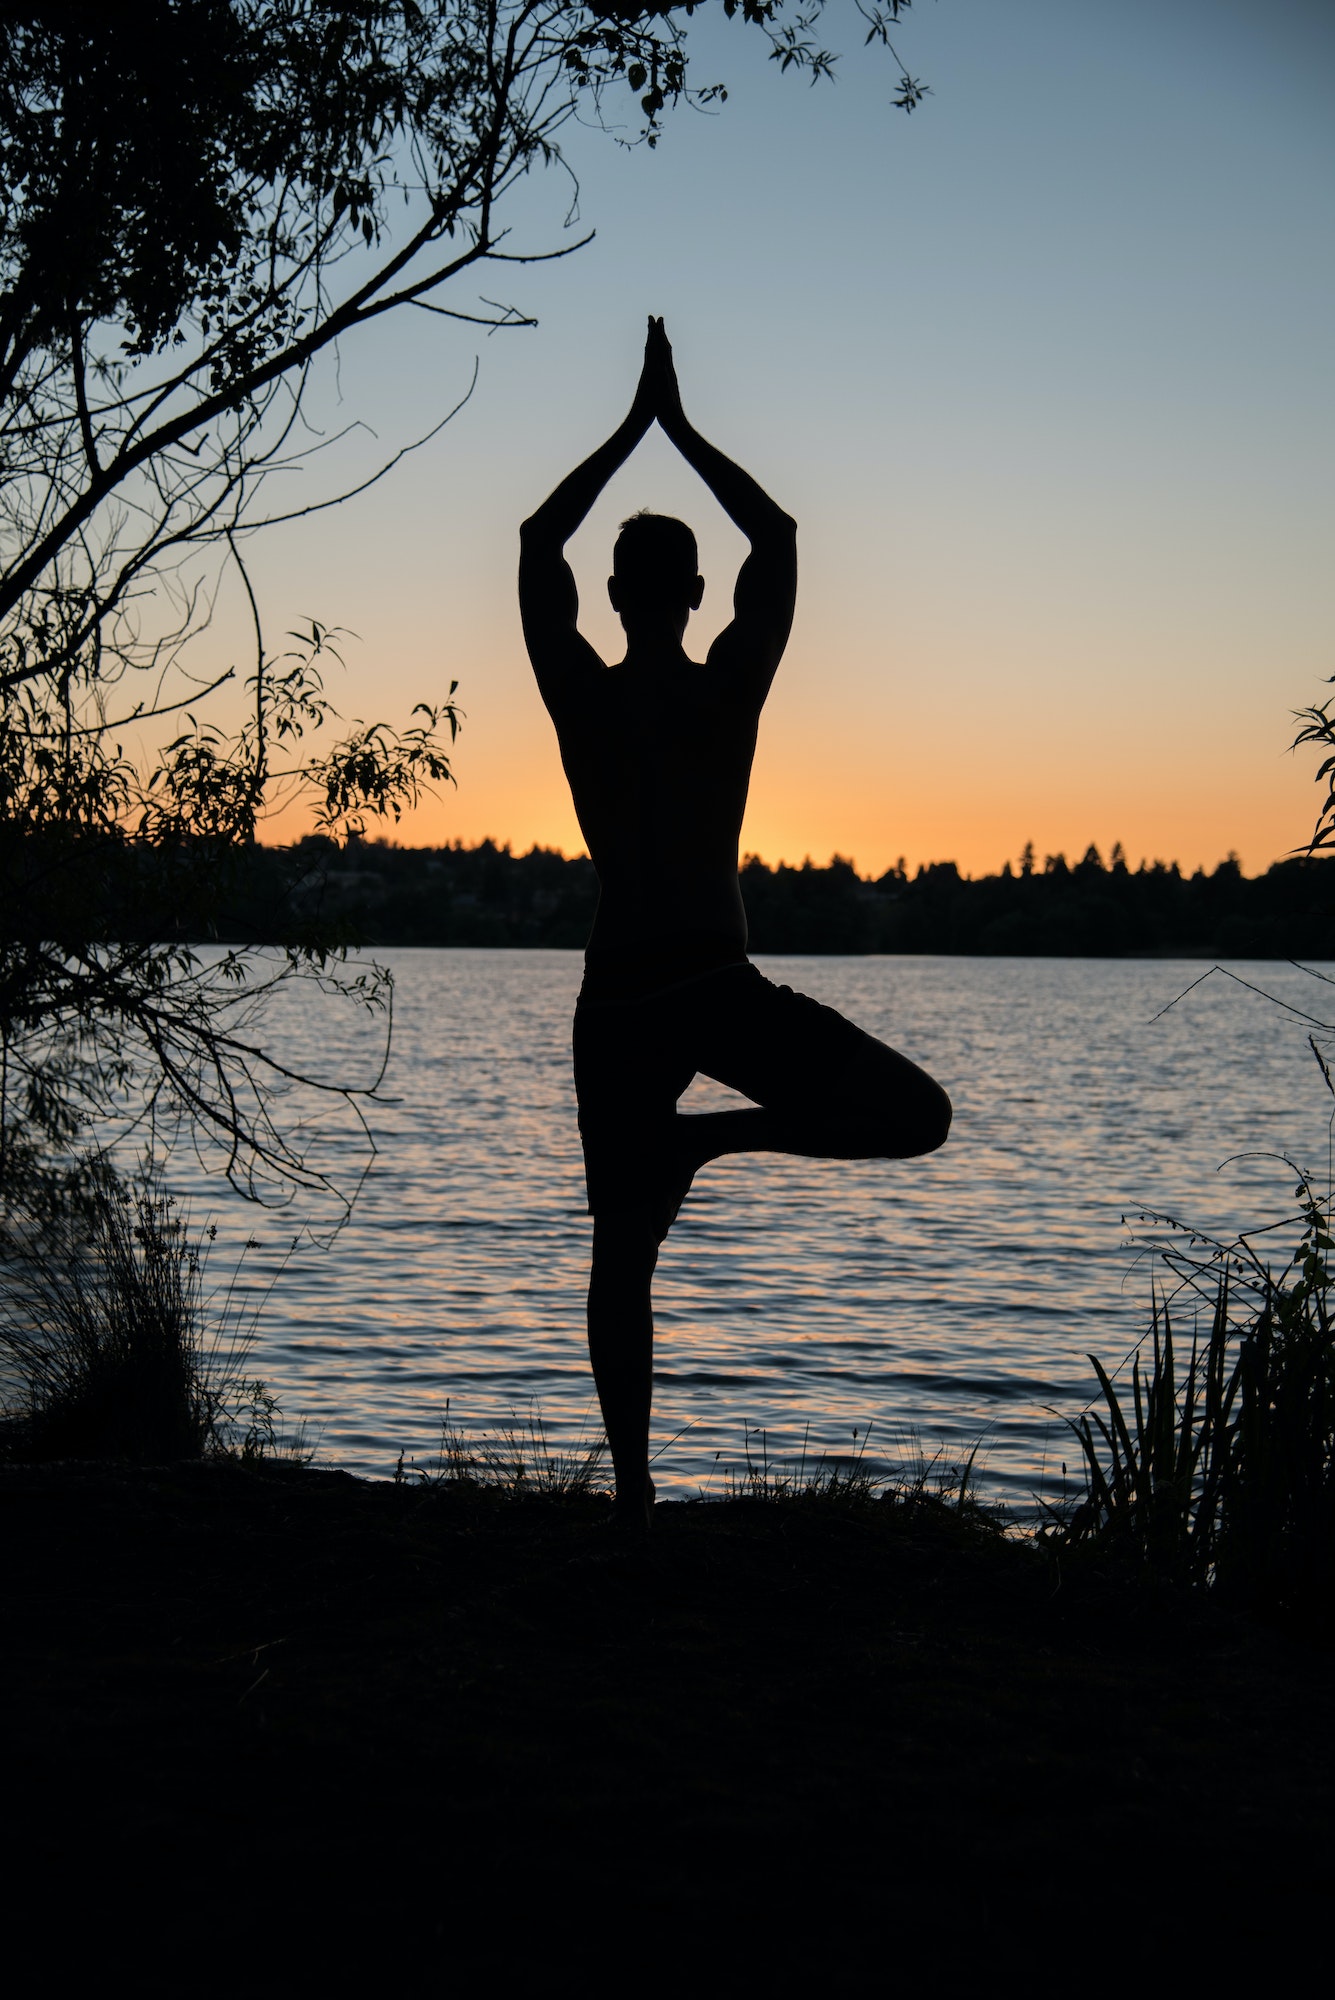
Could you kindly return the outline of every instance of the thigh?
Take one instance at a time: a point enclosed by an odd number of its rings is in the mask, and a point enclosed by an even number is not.
[[[577,1008],[571,1033],[574,1076],[581,1125],[645,1118],[660,1119],[671,1114],[695,1071],[672,1025],[650,1001]]]
[[[806,1119],[833,1119],[900,1126],[907,1120],[948,1118],[948,1102],[938,1084],[917,1065],[821,1002],[767,979],[750,964],[736,976],[719,974],[718,1004],[711,1009],[690,1049],[698,1068],[762,1106]]]
[[[671,1030],[652,1003],[637,1002],[603,1007],[580,1007],[576,1012],[572,1037],[579,1129],[584,1152],[591,1209],[620,1208],[652,1198],[664,1167],[677,1101],[695,1073]]]

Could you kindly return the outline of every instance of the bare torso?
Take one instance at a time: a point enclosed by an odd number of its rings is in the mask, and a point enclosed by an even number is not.
[[[590,959],[630,958],[698,947],[702,936],[744,952],[747,932],[738,876],[738,846],[756,743],[758,714],[709,670],[682,655],[680,663],[618,666],[595,671],[553,715],[578,820],[599,877],[602,895],[589,945]]]

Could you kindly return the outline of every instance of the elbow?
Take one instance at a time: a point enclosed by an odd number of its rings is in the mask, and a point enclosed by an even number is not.
[[[540,508],[521,523],[519,533],[521,557],[541,558],[559,554],[564,545],[565,534],[544,508]]]
[[[797,521],[771,501],[768,506],[748,523],[745,529],[753,549],[767,549],[773,557],[795,555],[797,530]]]

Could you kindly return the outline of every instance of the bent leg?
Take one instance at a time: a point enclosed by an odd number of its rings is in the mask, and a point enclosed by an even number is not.
[[[745,1152],[768,1151],[813,1158],[857,1159],[917,1157],[941,1148],[948,1134],[953,1113],[949,1097],[929,1076],[919,1070],[911,1087],[886,1094],[872,1091],[863,1103],[831,1103],[825,1112],[793,1111],[763,1107],[677,1117],[678,1141],[684,1160],[697,1168],[712,1159]]]
[[[700,1068],[755,1100],[755,1109],[676,1117],[676,1143],[687,1172],[728,1153],[771,1151],[809,1157],[852,1159],[917,1157],[940,1148],[949,1133],[952,1109],[947,1093],[921,1068],[825,1006],[786,987],[776,987],[750,968],[753,978],[733,983],[731,1007],[718,1010]]]
[[[588,1296],[588,1332],[590,1357],[614,1468],[617,1510],[630,1525],[646,1526],[653,1494],[647,1465],[652,1385],[653,1330],[651,1284],[661,1234],[650,1214],[631,1208],[595,1217],[592,1267]]]

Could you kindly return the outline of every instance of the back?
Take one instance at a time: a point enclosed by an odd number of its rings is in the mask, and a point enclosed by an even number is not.
[[[549,703],[577,816],[603,889],[591,948],[600,953],[670,949],[681,937],[705,931],[745,949],[746,928],[738,881],[738,846],[756,743],[759,708],[715,670],[683,659],[678,668],[589,665]]]

